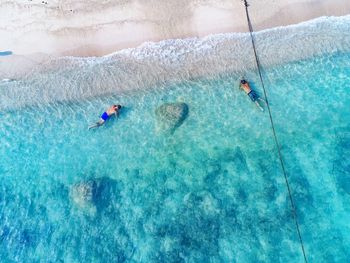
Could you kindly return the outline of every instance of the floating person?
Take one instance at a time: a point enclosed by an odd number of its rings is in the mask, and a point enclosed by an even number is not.
[[[113,115],[119,116],[119,110],[121,109],[121,105],[112,105],[111,107],[104,112],[101,116],[99,121],[93,124],[88,127],[89,129],[96,128],[102,125]]]
[[[244,79],[243,78],[240,82],[239,88],[244,90],[249,97],[256,105],[261,111],[265,111],[264,110],[259,103],[258,99],[264,102],[266,102],[261,98],[260,98],[258,94],[253,90],[250,87],[248,82]]]

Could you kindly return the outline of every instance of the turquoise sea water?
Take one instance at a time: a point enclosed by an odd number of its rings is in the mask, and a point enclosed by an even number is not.
[[[262,113],[237,87],[238,76],[229,74],[212,79],[200,79],[167,85],[150,90],[95,98],[78,102],[49,104],[44,107],[36,106],[1,112],[0,135],[0,210],[0,252],[3,262],[277,262],[299,262],[303,260],[284,180],[273,139],[267,112]],[[294,200],[308,259],[312,262],[346,262],[350,255],[349,201],[350,185],[349,162],[350,118],[349,65],[350,53],[335,53],[265,69],[263,74]],[[189,116],[173,135],[157,133],[154,110],[163,102],[184,101],[189,105]],[[71,193],[73,184],[95,179],[99,186],[93,211],[79,207],[72,200]],[[113,119],[97,130],[88,131],[86,126],[98,118],[98,114],[113,102],[126,105],[119,119]],[[255,90],[263,94],[255,71],[246,74]]]
[[[7,56],[12,55],[12,51],[0,51],[0,56]]]
[[[261,112],[237,86],[239,78],[243,73],[258,94],[264,95],[254,65],[248,34],[209,36],[205,39],[173,40],[151,44],[138,49],[124,51],[108,57],[87,59],[65,58],[52,61],[19,81],[1,72],[0,98],[0,262],[304,262],[285,181],[279,161],[267,111]],[[296,211],[307,258],[310,262],[347,262],[350,255],[350,202],[350,90],[350,17],[320,19],[312,23],[258,33],[256,39],[266,88]],[[189,108],[189,115],[173,134],[163,133],[157,129],[155,109],[167,102],[186,102]],[[117,103],[124,106],[119,118],[113,118],[97,130],[86,129],[108,106]]]

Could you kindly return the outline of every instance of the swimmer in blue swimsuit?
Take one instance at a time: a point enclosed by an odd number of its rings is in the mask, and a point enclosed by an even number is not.
[[[247,81],[243,79],[240,82],[240,89],[243,89],[249,97],[257,106],[261,111],[265,111],[264,110],[259,103],[259,101],[257,100],[260,100],[266,102],[262,99],[261,99],[255,91],[251,89]]]
[[[100,120],[96,123],[89,126],[89,129],[94,128],[96,128],[102,125],[114,114],[117,116],[119,116],[119,110],[121,109],[121,105],[113,105],[101,115]]]

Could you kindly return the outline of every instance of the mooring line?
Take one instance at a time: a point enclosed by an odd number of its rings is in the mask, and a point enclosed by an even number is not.
[[[250,18],[248,10],[248,6],[247,0],[241,0],[244,2],[247,21],[248,25],[253,49],[259,77],[263,88],[264,96],[268,110],[270,121],[274,139],[277,149],[279,158],[283,173],[285,181],[288,191],[290,202],[292,207],[292,211],[296,227],[296,228],[300,243],[304,259],[306,263],[308,262],[307,259],[305,250],[297,217],[296,207],[293,199],[289,182],[287,176],[279,144],[277,137],[273,120],[270,107],[268,100],[266,91],[263,80],[261,70],[261,66],[257,54],[253,33],[254,32]]]

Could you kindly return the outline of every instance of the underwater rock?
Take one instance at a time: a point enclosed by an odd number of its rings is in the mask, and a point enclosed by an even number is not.
[[[337,188],[338,192],[342,194],[346,193],[350,195],[350,157],[349,159],[350,153],[350,126],[342,129],[340,128],[336,130],[336,137],[337,141],[335,147],[335,153],[336,158],[333,162],[333,168],[332,173],[336,180]]]
[[[109,208],[114,209],[113,207],[110,207],[111,200],[117,200],[119,199],[120,185],[117,181],[107,177],[101,177],[103,178],[90,179],[80,182],[76,184],[71,188],[70,195],[72,200],[76,206],[85,211],[91,212],[93,214],[98,210],[104,210]]]
[[[166,103],[158,107],[155,112],[157,120],[157,129],[163,131],[174,132],[176,128],[177,128],[181,125],[188,115],[189,109],[187,104],[178,102],[176,103]]]
[[[218,214],[220,211],[218,200],[214,198],[214,197],[210,192],[206,191],[203,191],[199,192],[194,192],[196,193],[191,192],[185,195],[183,199],[183,201],[187,208],[192,209],[194,209],[202,214],[207,217],[213,216]]]
[[[94,205],[94,200],[96,196],[97,190],[97,184],[93,179],[86,181],[78,183],[73,186],[71,190],[71,197],[73,201],[78,207],[83,208],[94,208],[95,204]]]

